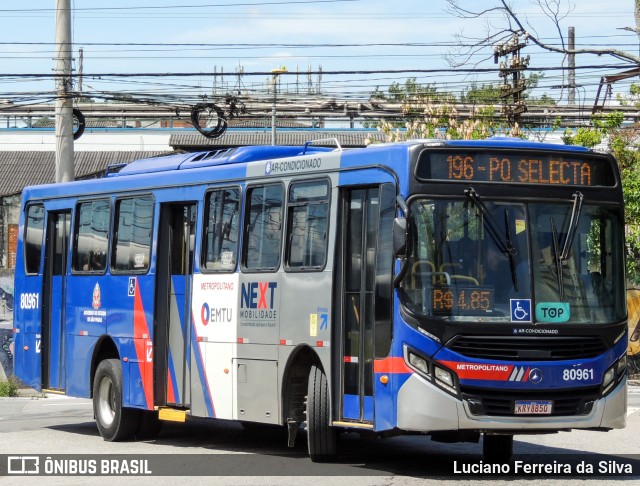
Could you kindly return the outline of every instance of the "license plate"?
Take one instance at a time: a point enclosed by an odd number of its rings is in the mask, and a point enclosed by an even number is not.
[[[552,413],[552,401],[548,401],[516,401],[515,406],[514,413],[517,415],[548,415]]]

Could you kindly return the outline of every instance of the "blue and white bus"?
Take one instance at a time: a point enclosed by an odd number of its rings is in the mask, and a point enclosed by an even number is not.
[[[299,429],[306,429],[312,460],[329,461],[336,453],[336,437],[341,431],[430,434],[434,441],[483,441],[483,452],[490,458],[510,457],[514,434],[547,433],[571,429],[607,430],[625,427],[627,318],[625,298],[623,204],[620,175],[614,158],[581,148],[498,138],[481,141],[424,140],[347,150],[317,146],[256,146],[138,160],[100,179],[26,188],[23,193],[15,281],[15,372],[29,386],[92,399],[99,433],[108,441],[153,436],[162,420],[186,421],[192,416],[286,425],[292,445]]]

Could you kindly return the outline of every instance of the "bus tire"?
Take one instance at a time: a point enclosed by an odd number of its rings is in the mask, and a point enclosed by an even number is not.
[[[107,441],[118,441],[129,438],[133,435],[138,425],[139,414],[138,410],[122,407],[122,400],[123,387],[122,380],[122,367],[119,359],[105,359],[98,365],[94,379],[93,392],[93,407],[96,423],[101,436]]]
[[[483,455],[485,460],[493,462],[505,463],[510,461],[513,451],[513,435],[492,435],[484,434],[483,439]]]
[[[334,460],[336,455],[337,443],[336,430],[330,424],[331,419],[330,414],[330,405],[328,385],[325,373],[318,367],[314,365],[311,368],[308,382],[306,406],[307,439],[309,456],[313,462],[328,462]]]

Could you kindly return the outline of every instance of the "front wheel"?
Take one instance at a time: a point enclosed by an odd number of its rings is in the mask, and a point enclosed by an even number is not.
[[[318,367],[313,365],[310,372],[307,391],[306,410],[307,433],[308,449],[310,457],[313,462],[328,462],[334,459],[336,455],[337,443],[336,430],[331,426],[330,405],[328,385],[325,373]]]
[[[137,410],[122,407],[122,394],[123,390],[122,379],[122,367],[119,359],[108,359],[100,362],[95,374],[93,388],[93,410],[98,429],[104,440],[109,441],[118,441],[131,437],[135,431],[138,424],[139,415]]]
[[[509,462],[513,453],[513,435],[490,435],[484,434],[483,441],[483,455],[486,460],[493,462],[497,462],[504,463]]]

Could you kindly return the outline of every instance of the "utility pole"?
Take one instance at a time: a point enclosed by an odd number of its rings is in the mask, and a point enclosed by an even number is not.
[[[568,55],[568,85],[569,89],[568,94],[568,103],[571,105],[575,104],[576,87],[575,74],[575,53],[572,51],[575,51],[575,28],[571,26],[568,29],[568,48],[570,52]]]
[[[64,182],[73,181],[75,177],[74,164],[73,127],[73,115],[72,82],[71,75],[72,69],[71,62],[72,56],[70,0],[56,0],[56,67],[55,71],[56,77],[55,133],[56,137],[55,182]]]
[[[83,48],[79,48],[79,55],[78,76],[78,94],[80,101],[82,100],[83,82]]]
[[[500,57],[505,57],[505,61],[500,61],[500,75],[503,79],[500,96],[503,100],[503,113],[509,122],[514,124],[519,123],[521,114],[528,111],[522,94],[526,88],[525,80],[521,74],[527,67],[529,63],[529,57],[523,59],[520,54],[521,49],[525,47],[527,39],[526,34],[523,43],[520,39],[518,34],[514,34],[512,38],[507,43],[498,45],[494,47],[494,62],[498,63]],[[511,75],[511,81],[508,79]]]
[[[277,144],[276,125],[276,113],[277,95],[278,77],[282,74],[287,72],[286,68],[284,66],[272,70],[273,80],[273,93],[272,114],[272,118],[271,125],[272,123],[271,141],[271,145],[275,146]]]

